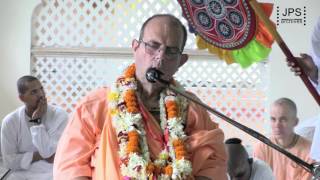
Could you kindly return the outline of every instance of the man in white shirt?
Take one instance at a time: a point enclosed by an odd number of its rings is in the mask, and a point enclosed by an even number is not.
[[[258,159],[249,158],[249,156],[247,152],[241,143],[241,140],[237,138],[231,138],[227,140],[226,139],[225,144],[229,159],[228,160],[228,171],[229,179],[232,180],[273,180],[275,179],[271,169],[265,162]]]
[[[309,78],[320,95],[320,17],[319,17],[315,26],[313,33],[311,37],[311,43],[312,47],[311,56],[306,54],[301,54],[301,57],[296,57],[298,61],[302,68]],[[304,121],[295,128],[296,133],[312,140],[312,144],[310,153],[310,157],[320,163],[320,113],[314,117]],[[296,73],[296,75],[300,75],[301,72],[299,68],[292,68],[290,69]],[[294,64],[290,63],[289,62],[288,66],[294,67]]]
[[[4,166],[11,169],[11,173],[8,178],[8,180],[20,180],[29,179],[40,180],[52,179],[52,174],[53,162],[58,141],[67,123],[68,115],[65,111],[60,108],[54,106],[48,105],[43,87],[42,86],[38,79],[32,76],[22,76],[17,82],[17,86],[20,100],[25,104],[9,114],[3,119],[1,129],[1,147]]]

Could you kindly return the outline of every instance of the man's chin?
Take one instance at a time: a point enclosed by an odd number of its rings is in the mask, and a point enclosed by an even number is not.
[[[285,136],[284,135],[280,134],[273,134],[273,138],[274,137],[277,139],[281,139]]]

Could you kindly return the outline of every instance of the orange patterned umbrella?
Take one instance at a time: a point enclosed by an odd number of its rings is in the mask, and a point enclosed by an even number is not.
[[[243,0],[178,0],[182,8],[184,17],[188,20],[191,30],[191,31],[195,33],[197,45],[199,49],[207,49],[211,53],[217,54],[220,58],[224,60],[229,64],[234,63],[238,63],[243,67],[249,67],[252,63],[260,61],[267,58],[271,50],[271,46],[273,42],[273,38],[267,29],[257,16],[255,14],[249,3]],[[270,17],[272,10],[272,4],[263,3],[262,5],[265,11]]]

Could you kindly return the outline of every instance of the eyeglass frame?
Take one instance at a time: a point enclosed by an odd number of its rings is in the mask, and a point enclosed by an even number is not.
[[[152,45],[148,42],[146,42],[141,39],[137,41],[139,42],[139,44],[143,43],[145,47],[145,52],[146,52],[151,55],[155,55],[158,50],[159,53],[159,50],[163,50],[164,48],[164,53],[167,58],[172,59],[176,58],[177,57],[183,53],[183,50],[181,50],[177,47],[171,47],[161,48],[161,44],[159,44],[159,47],[153,47],[153,45]],[[167,50],[169,50],[176,49],[177,51],[178,52],[171,53]]]

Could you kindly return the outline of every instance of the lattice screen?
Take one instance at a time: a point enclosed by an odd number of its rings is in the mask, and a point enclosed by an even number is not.
[[[180,8],[177,1],[173,0],[45,0],[39,6],[34,13],[33,24],[32,45],[39,47],[126,47],[130,47],[132,39],[137,38],[141,26],[144,20],[156,13],[171,13],[180,18],[186,26],[186,21],[182,18]],[[189,34],[189,38],[187,42],[187,47],[195,47],[194,43],[190,38],[194,35]]]
[[[170,0],[67,0],[43,0],[35,10],[32,21],[32,52],[31,73],[41,79],[50,102],[61,106],[71,113],[76,103],[80,99],[89,91],[98,87],[110,85],[116,75],[120,73],[123,68],[131,62],[130,52],[122,54],[109,54],[103,49],[114,48],[128,48],[131,44],[131,40],[138,37],[139,29],[143,21],[153,14],[163,12],[174,14],[186,23],[182,17],[177,1]],[[182,82],[188,90],[195,92],[205,102],[223,113],[248,126],[261,132],[265,132],[266,118],[267,78],[266,74],[267,64],[258,64],[244,70],[237,65],[228,66],[213,56],[199,57],[196,55],[177,73],[176,78]],[[247,136],[226,123],[221,123],[219,119],[215,118],[219,122],[227,137],[237,136],[248,141]],[[194,49],[194,35],[188,34],[187,49]],[[72,52],[76,48],[82,50],[81,56],[76,52]]]

